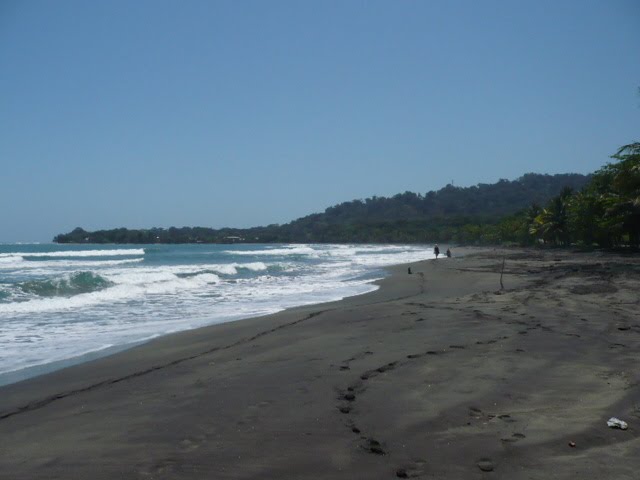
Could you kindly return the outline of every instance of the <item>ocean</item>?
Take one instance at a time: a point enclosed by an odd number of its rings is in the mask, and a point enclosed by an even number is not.
[[[370,282],[384,276],[383,266],[433,258],[431,246],[367,245],[264,245],[246,244],[224,245],[101,245],[0,244],[0,386],[103,355],[173,332],[273,313],[294,306],[332,301],[369,292],[378,288]]]

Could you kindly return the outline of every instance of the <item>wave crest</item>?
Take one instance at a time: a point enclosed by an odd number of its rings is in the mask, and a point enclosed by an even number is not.
[[[114,249],[112,250],[90,250],[68,251],[38,252],[22,252],[0,253],[0,258],[13,257],[31,258],[54,257],[59,257],[72,258],[77,257],[128,256],[137,256],[146,254],[144,249]]]
[[[79,294],[92,292],[104,289],[114,284],[103,277],[92,272],[84,271],[86,272],[77,272],[61,278],[42,280],[37,280],[24,282],[18,285],[23,292],[33,294],[42,297],[67,297]]]

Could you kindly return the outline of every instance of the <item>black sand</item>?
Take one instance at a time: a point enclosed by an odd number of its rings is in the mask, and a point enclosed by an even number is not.
[[[640,354],[640,258],[594,254],[484,250],[465,257],[425,262],[395,269],[378,292],[334,303],[296,309],[274,315],[171,335],[119,354],[5,387],[0,388],[0,479],[385,479],[398,478],[469,479],[635,479],[640,477],[640,409],[639,366]],[[629,423],[627,431],[608,429],[606,421],[613,415]],[[505,291],[498,290],[502,253],[506,253]]]

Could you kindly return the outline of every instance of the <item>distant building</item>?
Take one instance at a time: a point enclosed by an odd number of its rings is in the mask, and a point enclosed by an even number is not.
[[[223,238],[226,243],[234,243],[244,241],[244,238],[237,236],[228,236]]]

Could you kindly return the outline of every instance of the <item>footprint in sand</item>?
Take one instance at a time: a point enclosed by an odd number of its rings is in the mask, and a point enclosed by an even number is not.
[[[490,458],[481,458],[477,463],[477,465],[480,469],[481,471],[486,472],[490,472],[494,470],[495,466],[493,462]]]
[[[380,373],[383,373],[389,370],[391,370],[396,366],[397,362],[391,362],[387,364],[377,368],[376,371]]]
[[[513,423],[517,421],[508,414],[500,414],[502,415],[498,415],[498,418],[508,423]]]
[[[481,417],[483,414],[482,410],[479,408],[472,406],[470,407],[469,408],[469,416],[471,416],[477,419]]]
[[[519,439],[511,437],[507,437],[509,438],[501,438],[501,442],[505,443],[506,444],[510,443],[514,443],[518,441]]]
[[[386,452],[380,442],[372,438],[368,438],[364,446],[365,450],[373,454],[380,455],[386,455]]]
[[[419,477],[424,474],[424,466],[427,462],[419,458],[419,460],[415,460],[413,464],[396,469],[396,478],[410,478]]]
[[[160,474],[173,473],[178,462],[174,459],[165,459],[157,462],[149,468],[144,470],[142,472],[145,476],[150,475],[152,476]]]
[[[205,436],[200,436],[198,437],[190,438],[186,438],[182,440],[179,444],[180,450],[184,452],[189,452],[198,449],[205,440]]]

